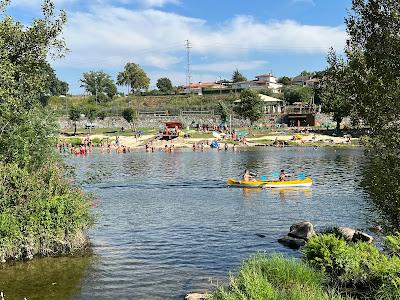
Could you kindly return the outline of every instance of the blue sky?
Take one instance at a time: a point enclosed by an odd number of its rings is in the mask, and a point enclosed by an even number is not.
[[[115,78],[126,62],[135,62],[141,65],[152,80],[152,88],[159,77],[169,77],[175,85],[185,84],[186,53],[184,46],[185,39],[189,39],[193,45],[191,58],[193,82],[215,81],[221,78],[230,78],[233,70],[237,68],[251,80],[255,75],[271,72],[277,76],[294,76],[303,70],[311,71],[324,69],[327,50],[332,47],[340,51],[344,47],[346,36],[344,20],[352,0],[246,0],[108,0],[56,0],[57,7],[67,11],[69,21],[63,33],[70,52],[64,59],[51,62],[61,80],[67,81],[70,85],[70,92],[74,94],[83,94],[79,81],[83,72],[94,70],[103,70]],[[12,4],[7,13],[28,24],[34,17],[40,15],[41,0],[12,0]]]

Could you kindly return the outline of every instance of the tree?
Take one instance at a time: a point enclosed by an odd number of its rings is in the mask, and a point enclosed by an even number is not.
[[[383,146],[387,149],[391,149],[395,154],[400,155],[398,144],[400,139],[399,121],[400,103],[400,37],[399,33],[400,19],[400,6],[398,1],[390,0],[371,0],[365,1],[353,0],[351,13],[346,20],[348,37],[346,53],[349,62],[351,90],[354,104],[354,109],[363,121],[370,126],[375,146]]]
[[[77,123],[80,119],[81,115],[81,113],[79,109],[75,107],[71,107],[69,111],[69,119],[74,122],[74,136],[76,136],[77,128]]]
[[[48,89],[46,68],[48,64],[47,59],[50,54],[50,48],[53,57],[63,56],[65,50],[64,41],[58,37],[66,20],[66,15],[62,12],[59,16],[55,16],[54,7],[50,1],[45,1],[42,7],[44,18],[35,20],[29,27],[20,22],[15,22],[12,17],[2,15],[7,3],[0,1],[0,13],[2,17],[0,24],[0,162],[7,163],[15,163],[20,167],[28,167],[34,169],[50,159],[57,134],[57,123],[53,116],[42,107],[41,100],[46,93]]]
[[[240,102],[237,102],[234,110],[241,118],[245,119],[249,119],[252,125],[256,121],[262,116],[263,112],[263,102],[260,96],[255,92],[251,90],[243,90],[240,95]]]
[[[291,83],[291,78],[290,78],[286,76],[282,76],[284,77],[280,77],[278,80],[278,83],[280,83],[284,85],[290,85]]]
[[[131,94],[136,92],[134,91],[139,91],[142,89],[148,89],[150,84],[150,80],[144,70],[138,64],[132,63],[127,63],[125,66],[123,71],[118,74],[117,80],[117,84],[123,86],[129,86]]]
[[[134,128],[134,125],[137,117],[136,112],[133,108],[127,108],[122,111],[122,117],[130,124],[131,128]]]
[[[314,93],[314,92],[313,88],[309,87],[295,86],[285,86],[283,90],[283,92],[284,100],[291,104],[298,102],[310,103],[313,97]]]
[[[321,87],[320,96],[322,100],[322,111],[333,114],[333,119],[336,123],[336,131],[340,131],[340,125],[344,117],[349,116],[352,108],[351,97],[349,86],[349,68],[345,61],[337,56],[335,52],[331,50],[328,55],[327,59],[329,66],[325,73],[325,76],[321,83]]]
[[[84,113],[89,122],[90,122],[89,127],[89,132],[91,132],[92,123],[96,120],[97,116],[97,114],[98,110],[96,106],[92,105],[89,105],[85,107]]]
[[[220,101],[218,104],[218,110],[220,114],[221,121],[224,123],[226,123],[230,114],[230,111],[227,106],[223,101]]]
[[[247,81],[247,78],[243,75],[240,73],[238,69],[236,69],[233,73],[232,78],[232,82],[236,83],[237,82]]]
[[[156,83],[158,89],[163,93],[171,93],[173,91],[173,87],[170,79],[168,78],[160,78],[159,80],[158,78],[157,85]]]
[[[80,80],[82,84],[81,85],[88,93],[95,97],[95,102],[99,103],[110,99],[117,94],[117,89],[115,84],[109,75],[101,71],[98,72],[92,71],[83,73],[83,78]]]
[[[300,76],[310,76],[313,74],[307,71],[308,70],[303,70],[300,74]]]
[[[69,86],[67,82],[62,81],[58,79],[56,74],[54,70],[50,65],[50,64],[46,63],[44,66],[43,70],[42,70],[47,78],[46,83],[47,87],[45,88],[47,89],[46,94],[53,96],[67,95],[69,88]]]

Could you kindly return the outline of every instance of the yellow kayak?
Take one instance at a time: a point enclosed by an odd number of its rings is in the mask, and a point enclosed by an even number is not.
[[[312,180],[311,178],[299,179],[295,180],[275,181],[263,181],[259,180],[255,181],[240,181],[233,179],[229,178],[227,182],[228,186],[247,187],[252,187],[257,188],[264,187],[268,188],[293,187],[308,187],[312,186]]]

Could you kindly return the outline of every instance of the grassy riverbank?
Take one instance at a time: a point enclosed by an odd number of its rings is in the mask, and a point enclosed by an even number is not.
[[[64,255],[73,254],[86,248],[88,242],[86,232],[93,220],[89,210],[89,199],[80,190],[71,184],[72,178],[65,177],[63,165],[57,164],[51,164],[41,167],[34,171],[29,171],[14,164],[0,165],[0,261],[31,259],[35,256]]]
[[[281,300],[286,299],[300,300],[305,299],[325,300],[332,299],[370,299],[391,300],[400,299],[400,233],[384,238],[384,252],[380,251],[377,246],[363,242],[347,242],[343,236],[336,236],[332,234],[322,234],[314,237],[307,243],[303,250],[303,260],[298,260],[277,255],[268,256],[260,254],[245,261],[237,274],[231,276],[228,287],[221,287],[209,297],[214,300],[261,299]]]

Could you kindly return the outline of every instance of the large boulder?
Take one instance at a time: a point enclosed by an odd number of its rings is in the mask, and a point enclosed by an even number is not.
[[[280,239],[278,239],[278,242],[285,246],[286,246],[292,249],[296,249],[296,250],[305,245],[306,241],[303,239],[295,238],[287,236]]]
[[[347,227],[338,227],[337,229],[339,234],[343,236],[347,241],[352,241],[353,239],[353,237],[356,231],[354,229]]]
[[[353,236],[352,241],[355,242],[361,241],[363,242],[372,243],[373,241],[373,237],[367,234],[360,231],[356,231]]]
[[[345,227],[338,227],[338,232],[348,241],[357,242],[361,241],[363,242],[372,243],[373,239],[373,237],[365,233],[351,228]]]
[[[290,227],[290,231],[288,234],[289,237],[300,239],[307,241],[312,237],[316,235],[313,224],[310,222],[307,221],[296,224],[295,224]]]
[[[185,300],[206,300],[208,298],[209,294],[205,293],[201,293],[193,292],[195,293],[190,293],[186,295]]]

